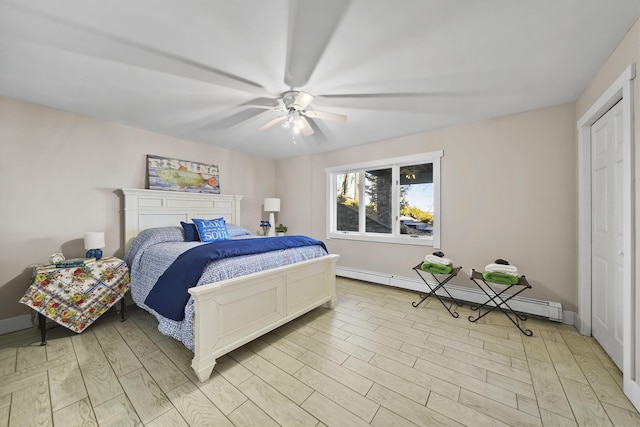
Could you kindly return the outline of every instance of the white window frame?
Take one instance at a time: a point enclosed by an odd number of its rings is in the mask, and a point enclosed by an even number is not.
[[[443,155],[443,150],[418,154],[346,165],[325,168],[327,193],[326,203],[327,207],[326,239],[335,239],[358,240],[390,243],[407,244],[440,247],[441,229],[440,210],[440,160]],[[338,174],[358,172],[362,174],[367,170],[391,168],[394,185],[392,189],[392,208],[395,214],[395,220],[392,225],[392,234],[365,232],[365,203],[359,203],[359,223],[360,227],[359,231],[337,231],[337,184],[336,180]],[[433,236],[416,236],[400,234],[400,214],[399,173],[400,167],[411,165],[423,164],[424,163],[433,163]],[[360,188],[359,194],[364,196],[364,178],[359,181]]]

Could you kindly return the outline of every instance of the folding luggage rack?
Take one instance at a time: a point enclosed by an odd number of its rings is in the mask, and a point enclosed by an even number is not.
[[[413,268],[417,273],[429,289],[429,292],[425,293],[420,293],[421,300],[418,302],[412,302],[412,307],[417,307],[424,301],[432,295],[434,295],[449,312],[454,318],[458,318],[459,314],[451,309],[454,303],[460,307],[464,305],[453,297],[444,286],[448,282],[454,277],[455,277],[462,268],[461,265],[452,269],[451,273],[445,274],[438,274],[438,276],[447,276],[442,280],[440,280],[435,273],[429,273],[433,277],[437,284],[435,287],[432,287],[423,275],[424,272],[421,267],[423,262],[421,262]],[[452,303],[447,306],[440,295],[436,292],[440,289],[444,290],[448,296],[448,298],[452,300]]]
[[[478,317],[469,316],[468,320],[472,322],[477,322],[477,321],[496,309],[502,312],[521,332],[527,336],[532,336],[533,332],[529,329],[525,329],[520,325],[520,321],[527,321],[527,316],[512,309],[508,304],[509,301],[524,291],[532,287],[528,282],[524,275],[518,278],[518,283],[502,285],[487,281],[480,272],[473,269],[470,279],[482,290],[489,300],[480,305],[471,305],[470,308],[478,313]],[[521,287],[515,294],[507,294],[508,290],[514,287]],[[506,286],[502,291],[496,292],[494,286]],[[493,293],[493,297],[487,290],[487,287]],[[482,309],[488,309],[483,314]],[[493,288],[490,283],[494,284]]]

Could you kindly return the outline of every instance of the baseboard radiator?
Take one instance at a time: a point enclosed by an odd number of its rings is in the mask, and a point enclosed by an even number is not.
[[[360,280],[378,284],[387,285],[419,292],[425,292],[427,289],[425,284],[418,278],[411,278],[338,266],[336,266],[336,276]],[[563,313],[562,306],[559,302],[546,301],[519,296],[515,296],[508,304],[515,310],[524,313],[547,318],[553,321],[562,322]],[[451,284],[447,284],[446,288],[454,298],[466,302],[480,304],[487,300],[487,296],[479,289],[475,288],[458,286]],[[432,279],[427,281],[433,288],[438,284]],[[437,294],[446,296],[445,291],[439,290]]]

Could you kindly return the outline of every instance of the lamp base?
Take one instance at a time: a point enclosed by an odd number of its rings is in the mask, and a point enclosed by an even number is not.
[[[97,260],[101,259],[103,254],[102,250],[100,249],[91,249],[86,252],[86,258],[94,258]]]
[[[275,220],[274,213],[272,212],[270,212],[269,218],[269,222],[271,225],[268,232],[268,236],[272,236],[271,237],[275,236]]]

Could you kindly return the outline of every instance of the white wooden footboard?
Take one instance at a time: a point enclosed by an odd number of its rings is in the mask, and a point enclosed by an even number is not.
[[[217,358],[278,327],[325,303],[332,309],[336,300],[335,279],[335,264],[339,256],[334,254],[265,271],[189,289],[195,303],[194,335],[195,353],[192,366],[200,381],[206,381],[212,372]]]

